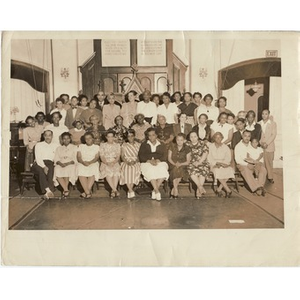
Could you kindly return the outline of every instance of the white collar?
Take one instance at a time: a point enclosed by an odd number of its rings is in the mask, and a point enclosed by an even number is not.
[[[271,124],[271,120],[269,118],[267,122],[265,122],[262,120],[261,119],[262,124],[266,125],[267,124]]]
[[[152,144],[150,140],[148,140],[147,143],[148,144],[152,147],[156,147],[161,144],[158,140],[156,140],[156,144],[154,145]]]

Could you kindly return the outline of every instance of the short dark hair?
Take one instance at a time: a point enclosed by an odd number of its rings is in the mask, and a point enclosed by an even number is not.
[[[72,144],[72,135],[68,132],[63,132],[60,137],[61,137],[61,141],[65,136],[68,136],[70,139]]]
[[[83,136],[84,141],[86,137],[89,136],[91,136],[94,140],[94,136],[92,132],[86,132]]]
[[[193,98],[192,93],[188,92],[184,92],[183,95],[184,98],[187,93],[192,99],[192,96]]]
[[[246,120],[248,118],[251,113],[255,119],[256,115],[254,111],[253,110],[249,110],[246,115]]]
[[[170,100],[171,98],[170,93],[169,92],[165,92],[161,95],[164,96],[165,96],[169,98]]]
[[[57,114],[58,114],[61,121],[62,117],[62,116],[60,112],[56,111],[54,112],[50,115],[51,120],[52,120],[54,115]]]
[[[229,116],[227,117],[232,116],[230,117],[235,118],[235,115],[231,112],[226,114]]]
[[[220,121],[220,119],[222,115],[226,115],[224,116],[228,117],[228,114],[225,112],[221,112],[219,115],[217,120],[218,120],[219,123]]]
[[[30,115],[26,117],[25,121],[26,125],[31,118],[33,120],[36,119],[32,116]]]
[[[201,96],[199,97],[202,98],[202,94],[200,92],[196,92],[193,94],[193,98],[195,98],[196,94],[197,95]]]
[[[140,115],[141,116],[144,118],[145,118],[144,114],[140,113],[139,113],[137,114],[136,114],[134,118],[137,123],[137,120]]]
[[[114,121],[115,125],[116,123],[117,118],[121,118],[123,122],[124,118],[120,115],[119,115],[115,117]]]
[[[244,134],[245,133],[250,133],[250,137],[252,133],[252,132],[248,130],[246,130],[242,133]]]
[[[213,101],[213,96],[210,94],[206,94],[203,99],[203,101],[206,101],[206,98],[210,97]]]
[[[133,93],[134,96],[137,96],[138,93],[134,90],[130,90],[125,96],[125,102],[129,102],[129,94],[132,93]]]
[[[89,105],[93,102],[95,102],[96,106],[98,103],[99,102],[95,99],[91,99],[89,103]]]
[[[157,97],[160,99],[160,95],[158,94],[152,94],[151,99],[152,102],[154,98]]]
[[[145,131],[145,135],[148,140],[149,133],[152,132],[154,132],[157,136],[157,130],[155,128],[151,127],[149,128]]]
[[[268,109],[263,109],[262,112],[267,111],[268,113],[269,114],[270,114],[270,110]]]
[[[78,119],[77,119],[72,122],[72,126],[75,127],[77,123],[81,123],[83,126],[84,122],[82,120]]]
[[[225,102],[225,105],[227,105],[227,98],[224,96],[222,96],[218,98],[217,103],[217,107],[219,107],[219,102],[222,98]]]
[[[177,134],[176,138],[179,137],[184,137],[182,138],[186,139],[186,134],[180,132],[180,133]]]
[[[78,97],[77,96],[73,96],[72,95],[71,100],[75,98],[78,100]]]
[[[58,102],[62,102],[64,105],[65,101],[63,98],[59,97],[60,98],[56,98],[55,102],[57,103]]]
[[[68,94],[64,93],[60,95],[59,98],[61,98],[65,96],[69,99],[70,97]]]
[[[85,95],[83,94],[79,96],[78,99],[80,103],[83,98],[87,99],[88,102],[88,97]]]
[[[235,122],[236,125],[238,121],[239,122],[243,122],[241,123],[245,124],[245,119],[243,118],[238,118]]]
[[[208,121],[208,115],[204,113],[201,113],[198,118],[199,120],[201,116],[205,116]]]
[[[40,111],[36,113],[35,117],[37,120],[38,115],[43,115],[44,119],[46,117],[45,113],[41,111]]]
[[[108,134],[112,134],[115,138],[116,134],[112,129],[110,129],[105,132],[105,137],[109,136],[108,135]]]

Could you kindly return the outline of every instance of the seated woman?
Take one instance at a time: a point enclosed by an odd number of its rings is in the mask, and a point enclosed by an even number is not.
[[[84,191],[80,196],[82,198],[88,199],[92,197],[92,189],[94,182],[99,179],[99,146],[94,144],[94,138],[92,133],[85,133],[83,137],[85,143],[79,145],[77,154],[78,168],[78,177]]]
[[[133,189],[133,186],[138,184],[140,179],[141,171],[140,163],[139,161],[138,154],[141,144],[134,139],[136,138],[134,129],[129,129],[127,135],[127,142],[122,144],[121,151],[121,155],[122,161],[121,166],[120,185],[126,184],[128,189],[128,193],[127,197],[130,199],[135,197],[135,193]]]
[[[116,142],[122,145],[126,138],[128,129],[123,125],[123,117],[121,116],[117,116],[114,120],[115,126],[109,129],[114,133]]]
[[[23,129],[23,140],[24,144],[26,147],[25,159],[25,163],[24,168],[25,172],[30,172],[31,165],[33,164],[34,158],[34,153],[33,149],[37,142],[41,141],[41,136],[42,132],[40,128],[35,126],[35,121],[34,117],[30,116],[28,116],[25,121],[27,127]]]
[[[222,133],[223,137],[222,143],[223,143],[228,146],[230,145],[232,139],[233,133],[233,126],[227,123],[227,113],[223,112],[219,115],[217,122],[214,122],[211,126],[211,137],[217,132],[218,132]]]
[[[101,162],[100,171],[100,179],[105,178],[111,188],[111,192],[110,197],[112,198],[119,197],[120,193],[117,190],[118,185],[120,176],[120,164],[119,164],[121,152],[120,144],[115,142],[115,134],[112,130],[108,130],[105,135],[107,142],[101,144],[99,149],[100,153]]]
[[[186,135],[183,133],[179,133],[176,137],[176,143],[172,143],[168,151],[168,160],[170,168],[170,180],[173,185],[171,192],[171,198],[178,198],[178,186],[181,180],[182,179],[187,181],[189,176],[187,169],[187,167],[190,163],[191,157],[190,151],[190,147],[185,144]]]
[[[103,125],[102,126],[99,119],[97,115],[92,115],[89,119],[91,126],[86,129],[86,132],[92,133],[94,137],[94,144],[96,145],[100,145],[100,144],[103,140],[103,134],[105,133],[105,129]]]
[[[82,138],[84,135],[86,131],[84,130],[83,125],[84,124],[82,120],[78,119],[72,123],[72,126],[75,128],[70,129],[69,132],[71,134],[72,138],[72,143],[77,146],[81,144],[82,142]]]
[[[222,141],[224,138],[222,133],[216,132],[213,136],[213,143],[209,145],[209,150],[208,159],[211,169],[214,175],[214,179],[220,182],[220,184],[215,191],[216,195],[221,198],[222,194],[222,189],[224,189],[226,193],[226,198],[230,198],[232,193],[231,189],[228,186],[226,182],[231,178],[234,178],[234,171],[231,165],[232,156],[230,150]]]
[[[157,121],[158,119],[158,125],[156,128],[157,138],[160,143],[165,144],[168,149],[169,144],[174,140],[174,138],[173,125],[166,124],[166,117],[162,115],[159,115]]]
[[[69,191],[68,187],[70,182],[74,187],[77,179],[76,172],[76,165],[77,161],[76,159],[77,151],[77,147],[72,144],[71,135],[69,132],[65,132],[61,135],[62,145],[63,146],[59,146],[56,150],[54,158],[54,162],[55,166],[54,171],[54,182],[56,186],[60,184],[63,190],[62,194],[63,198],[69,197]]]
[[[54,162],[53,164],[56,148],[60,145],[53,142],[53,134],[51,130],[44,130],[43,137],[44,141],[38,142],[35,146],[35,161],[32,167],[32,172],[38,176],[38,180],[42,193],[44,193],[43,198],[47,199],[55,197],[53,193],[54,189],[53,177],[54,173]]]
[[[196,132],[191,132],[189,136],[190,141],[186,143],[191,148],[191,158],[190,163],[187,168],[189,173],[190,177],[197,186],[196,197],[198,199],[200,199],[202,195],[206,193],[206,192],[203,186],[206,178],[209,174],[210,170],[209,164],[207,160],[208,152],[208,147],[205,142],[199,140]]]
[[[147,141],[143,142],[139,150],[139,159],[141,163],[141,171],[143,176],[146,181],[150,182],[153,188],[152,195],[152,199],[159,201],[161,200],[161,195],[159,191],[159,188],[163,181],[168,179],[169,177],[167,159],[167,150],[165,145],[159,142],[155,128],[149,128],[146,133]]]
[[[196,132],[196,133],[198,137],[201,141],[210,142],[211,140],[211,129],[209,125],[207,124],[208,116],[205,114],[201,114],[198,119],[198,124],[192,128],[192,132]]]
[[[132,128],[135,132],[135,138],[137,142],[141,143],[145,141],[146,138],[145,135],[146,130],[152,126],[147,122],[146,122],[143,114],[138,114],[135,116],[135,120],[136,122],[132,127]]]

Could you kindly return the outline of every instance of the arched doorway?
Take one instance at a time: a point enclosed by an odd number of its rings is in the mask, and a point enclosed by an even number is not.
[[[244,98],[244,109],[247,110],[253,109],[257,114],[259,122],[261,114],[263,109],[269,109],[270,81],[271,76],[281,77],[281,58],[260,58],[245,61],[234,64],[222,69],[218,73],[218,96],[220,97],[224,91],[232,88],[238,82],[243,80],[245,89]]]

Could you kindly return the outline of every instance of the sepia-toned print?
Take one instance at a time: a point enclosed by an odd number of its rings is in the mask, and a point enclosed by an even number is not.
[[[11,39],[10,118],[8,229],[12,230],[167,229],[231,229],[284,228],[282,97],[281,84],[282,68],[280,39],[258,39],[198,38],[180,39],[159,36],[140,39],[123,37],[101,38],[101,31],[93,39]]]

